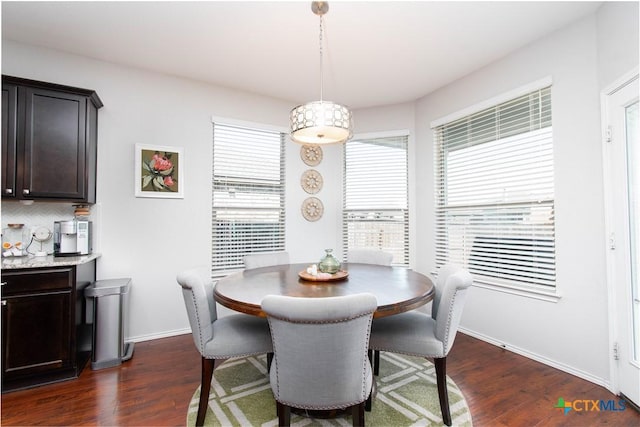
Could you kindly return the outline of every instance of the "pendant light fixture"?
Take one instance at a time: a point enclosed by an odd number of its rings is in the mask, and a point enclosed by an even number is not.
[[[324,29],[323,16],[329,9],[328,2],[314,1],[311,6],[312,12],[320,17],[320,100],[307,103],[293,108],[290,113],[290,121],[291,137],[293,141],[304,144],[321,144],[342,143],[352,138],[352,113],[348,107],[329,101],[323,100],[323,33]]]

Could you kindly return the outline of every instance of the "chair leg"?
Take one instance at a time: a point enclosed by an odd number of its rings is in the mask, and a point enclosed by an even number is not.
[[[274,353],[272,352],[268,353],[267,354],[267,364],[268,372],[270,372],[272,362],[274,355]]]
[[[215,359],[207,359],[202,356],[201,363],[202,366],[201,371],[201,386],[199,403],[196,422],[196,426],[203,426],[208,404],[212,376],[215,366]]]
[[[371,412],[372,408],[372,401],[374,394],[374,389],[375,391],[377,386],[376,383],[375,378],[373,378],[371,389],[369,393],[368,397],[365,401],[365,406],[364,404],[365,411],[370,412]]]
[[[281,403],[277,401],[276,402],[278,418],[278,425],[281,427],[289,427],[290,425],[290,407]]]
[[[365,403],[363,402],[356,405],[351,406],[352,412],[352,423],[354,427],[365,427]]]
[[[374,355],[374,375],[379,375],[380,357],[380,350],[375,350]]]
[[[437,385],[441,410],[443,421],[447,426],[451,426],[452,422],[450,412],[448,394],[446,378],[446,357],[441,358],[434,358],[435,369],[436,371]]]

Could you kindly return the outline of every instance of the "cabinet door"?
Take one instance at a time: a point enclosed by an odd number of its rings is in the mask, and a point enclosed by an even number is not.
[[[17,173],[22,177],[22,198],[76,199],[83,200],[86,196],[85,179],[86,157],[86,97],[38,88],[20,88],[25,91],[24,156],[23,169]]]
[[[2,358],[3,380],[9,380],[13,378],[72,366],[74,359],[72,350],[73,346],[72,323],[69,315],[71,308],[71,290],[46,293],[37,293],[5,298],[2,303]]]
[[[17,102],[17,86],[12,84],[2,84],[2,134],[1,171],[2,181],[1,186],[2,196],[6,198],[15,198],[16,190],[16,145],[17,141],[16,136]]]

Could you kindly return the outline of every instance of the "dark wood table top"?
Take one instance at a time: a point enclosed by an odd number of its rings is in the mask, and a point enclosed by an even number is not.
[[[300,278],[299,273],[305,271],[309,264],[293,264],[273,266],[241,271],[221,279],[216,283],[214,296],[216,301],[227,308],[247,314],[265,317],[260,305],[263,298],[268,295],[281,295],[319,298],[341,296],[367,292],[374,294],[378,301],[378,308],[373,316],[377,318],[412,310],[427,303],[433,299],[435,289],[431,278],[406,268],[364,264],[344,263],[341,268],[349,273],[347,278],[338,281],[318,282],[307,281]]]

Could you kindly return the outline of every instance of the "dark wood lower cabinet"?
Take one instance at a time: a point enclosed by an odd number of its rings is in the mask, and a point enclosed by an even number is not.
[[[30,374],[56,369],[69,368],[73,366],[74,360],[71,350],[71,332],[72,326],[67,316],[61,315],[70,311],[71,291],[61,291],[27,295],[19,297],[7,298],[3,326],[5,330],[5,336],[3,364],[5,380]],[[24,333],[14,333],[17,331],[24,331]]]
[[[84,344],[90,340],[84,309],[83,287],[95,279],[95,261],[83,265],[73,266],[2,271],[2,391],[4,392],[73,378],[77,377],[89,358],[91,349]]]

